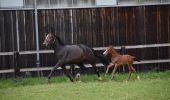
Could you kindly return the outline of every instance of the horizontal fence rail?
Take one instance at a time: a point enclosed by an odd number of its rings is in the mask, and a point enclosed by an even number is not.
[[[62,7],[42,7],[36,9],[41,10],[47,9],[45,10],[56,9],[78,9],[85,8],[83,9],[92,8],[106,8],[110,7],[108,8],[113,7],[124,7],[139,6],[147,6],[162,5],[169,5],[170,3],[168,2],[164,3],[142,3],[144,4],[132,3],[121,4],[115,5],[105,5],[101,6],[103,5],[93,6],[95,5],[89,6],[82,6],[74,7],[76,6],[72,7],[64,7],[66,6]],[[1,8],[0,10],[34,10],[34,8]]]
[[[160,47],[169,47],[170,45],[170,43],[165,43],[163,44],[152,44],[144,45],[140,45],[126,46],[116,46],[113,48],[117,49],[121,49],[121,47],[125,47],[127,49],[132,49],[143,48],[147,48]],[[93,48],[96,50],[103,50],[107,47],[96,47],[98,48]]]
[[[143,45],[139,45],[125,46],[114,46],[115,49],[121,49],[121,47],[125,47],[127,49],[132,49],[143,48],[147,48],[162,47],[170,47],[170,43],[165,43],[163,44],[153,44]],[[40,50],[38,51],[19,51],[19,54],[23,55],[30,54],[34,54],[41,53],[39,54],[43,53],[45,54],[46,53],[54,53],[54,50]],[[13,52],[0,52],[0,56],[3,55],[13,55]],[[97,50],[105,50],[106,47],[95,47],[92,49]]]

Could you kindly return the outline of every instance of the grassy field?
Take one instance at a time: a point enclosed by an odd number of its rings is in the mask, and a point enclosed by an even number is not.
[[[140,73],[141,80],[136,80],[134,75],[132,75],[132,79],[131,80],[127,82],[126,80],[127,76],[127,74],[117,74],[116,79],[115,81],[111,81],[109,76],[105,77],[102,75],[103,76],[103,80],[102,81],[98,81],[96,75],[87,75],[81,76],[81,78],[82,82],[75,82],[73,83],[69,81],[68,80],[65,76],[61,77],[53,77],[50,84],[45,83],[46,79],[45,77],[37,78],[29,78],[7,79],[1,79],[0,82],[0,100],[170,100],[170,71],[165,71],[167,72],[156,72]]]

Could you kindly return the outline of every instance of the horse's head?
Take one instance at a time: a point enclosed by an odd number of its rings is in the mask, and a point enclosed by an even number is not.
[[[54,44],[55,40],[56,39],[54,34],[50,33],[48,33],[45,38],[44,43],[43,41],[43,45],[47,47]]]

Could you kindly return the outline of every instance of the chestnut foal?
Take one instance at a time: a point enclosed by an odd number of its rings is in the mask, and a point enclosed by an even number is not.
[[[114,79],[114,76],[116,71],[119,66],[127,64],[128,66],[128,73],[129,71],[128,81],[130,79],[132,71],[134,72],[138,80],[141,78],[137,75],[137,74],[135,69],[132,67],[135,57],[130,55],[121,55],[111,46],[107,47],[106,49],[103,53],[105,56],[110,54],[111,56],[111,62],[107,67],[107,69],[105,75],[108,73],[109,68],[114,66],[114,68],[112,72],[112,76],[111,79]]]

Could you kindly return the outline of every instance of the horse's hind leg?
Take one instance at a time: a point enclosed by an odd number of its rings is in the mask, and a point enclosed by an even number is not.
[[[62,66],[62,67],[64,71],[64,72],[68,78],[69,78],[71,82],[74,82],[73,78],[70,73],[69,73],[65,67],[66,66]]]

